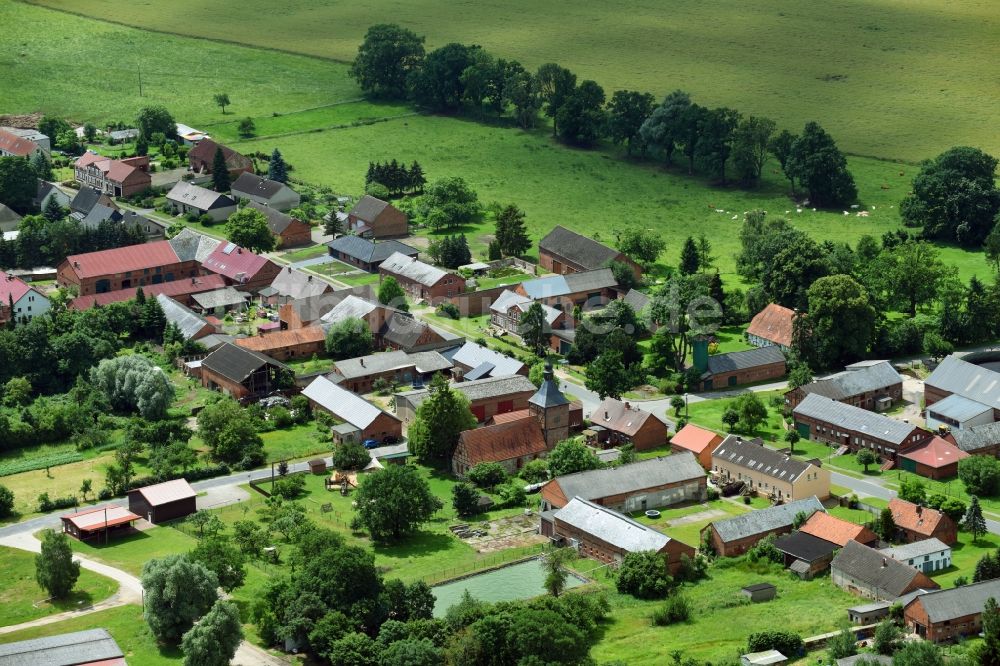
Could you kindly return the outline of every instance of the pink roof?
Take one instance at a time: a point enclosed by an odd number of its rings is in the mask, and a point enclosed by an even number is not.
[[[151,506],[157,506],[180,500],[191,498],[196,496],[195,492],[191,487],[186,480],[182,478],[145,487],[132,491],[140,493]]]
[[[932,468],[940,468],[955,463],[960,460],[969,457],[969,454],[961,450],[946,440],[938,436],[934,437],[908,452],[899,454],[900,456]]]
[[[162,294],[172,297],[182,296],[209,291],[225,287],[225,279],[221,276],[213,274],[194,278],[182,278],[168,282],[141,286],[146,297],[153,297]],[[76,310],[85,310],[97,305],[101,306],[116,302],[128,301],[136,297],[136,287],[97,294],[77,297],[70,304],[70,308]]]
[[[116,274],[179,263],[180,261],[168,240],[129,246],[67,257],[66,261],[79,278],[88,278],[112,274]]]
[[[85,167],[100,161],[104,161],[110,159],[91,151],[86,151],[75,163],[75,167]]]
[[[16,302],[34,288],[19,278],[10,274],[0,275],[0,308],[6,307],[11,301]]]
[[[62,519],[72,523],[79,529],[85,531],[99,530],[127,523],[141,519],[141,517],[129,511],[124,507],[115,505],[106,508],[100,507],[74,513],[63,515]]]
[[[6,130],[0,130],[0,150],[21,157],[26,157],[30,155],[38,149],[38,144]]]
[[[136,172],[142,172],[142,170],[135,166],[122,161],[116,160],[88,151],[75,162],[75,167],[79,168],[91,166],[103,172],[109,180],[123,183]]]
[[[241,278],[251,279],[270,261],[266,258],[253,253],[247,249],[241,248],[232,243],[220,243],[218,247],[206,258],[202,264],[204,268],[225,276],[239,283]]]

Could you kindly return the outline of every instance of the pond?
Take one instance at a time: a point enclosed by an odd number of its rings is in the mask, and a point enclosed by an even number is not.
[[[546,592],[544,585],[546,574],[542,562],[535,558],[432,587],[432,591],[436,598],[434,617],[443,617],[449,607],[459,602],[467,589],[474,598],[488,602],[505,601],[535,597]],[[587,581],[569,571],[566,584],[566,589],[580,586]]]

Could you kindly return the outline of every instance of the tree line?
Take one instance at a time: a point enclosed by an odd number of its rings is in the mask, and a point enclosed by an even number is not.
[[[65,209],[61,209],[59,218],[53,219],[52,211],[46,209],[46,215],[30,215],[22,218],[17,238],[10,240],[0,238],[0,266],[10,268],[30,268],[40,266],[57,266],[68,256],[145,243],[147,237],[139,225],[128,225],[106,220],[100,222],[96,228],[87,227],[74,218],[65,215]]]
[[[387,195],[391,197],[397,197],[404,194],[421,193],[427,181],[421,166],[415,159],[409,168],[394,159],[389,162],[370,162],[365,176],[365,191],[374,195],[378,193],[371,191],[373,185],[378,185],[385,189]]]

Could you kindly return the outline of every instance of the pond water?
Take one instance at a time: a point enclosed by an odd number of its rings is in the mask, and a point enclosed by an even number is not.
[[[534,597],[546,592],[544,585],[546,574],[542,562],[537,558],[467,577],[456,581],[432,587],[432,591],[436,598],[434,617],[443,617],[449,607],[460,601],[466,589],[476,599],[488,602],[507,601]],[[566,584],[567,589],[584,584],[586,581],[570,572]]]

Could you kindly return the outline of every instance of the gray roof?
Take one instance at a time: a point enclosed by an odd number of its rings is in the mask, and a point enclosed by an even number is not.
[[[869,662],[873,661],[884,666],[892,666],[893,661],[892,657],[874,653],[866,652],[835,660],[836,666],[855,666],[856,663],[862,660]]]
[[[418,260],[397,251],[385,259],[380,265],[380,271],[385,271],[428,287],[433,286],[450,273],[449,272]],[[464,282],[459,276],[455,275],[458,280]]]
[[[811,464],[791,457],[763,445],[763,441],[758,438],[747,440],[735,435],[729,434],[712,454],[713,460],[717,457],[739,466],[767,475],[775,479],[791,483],[810,468]]]
[[[280,235],[291,223],[293,218],[289,215],[269,206],[261,204],[255,201],[248,201],[246,207],[256,210],[264,215],[267,219],[267,224],[270,231],[276,235]],[[241,177],[250,175],[244,172]],[[251,177],[257,178],[255,175]]]
[[[946,416],[961,423],[989,411],[991,412],[993,408],[984,404],[961,396],[957,394],[953,394],[927,407],[927,413]]]
[[[342,388],[325,377],[321,376],[315,378],[301,393],[343,421],[361,429],[368,427],[381,414],[385,414],[398,421],[395,416],[388,414],[375,405],[367,401],[353,393]]]
[[[261,353],[232,344],[227,343],[220,346],[203,359],[202,366],[235,382],[240,383],[253,373],[266,365],[287,369],[285,365]]]
[[[650,298],[645,294],[635,289],[630,289],[623,298],[626,303],[631,306],[636,313],[640,312],[648,305]]]
[[[211,209],[235,206],[235,201],[226,195],[204,188],[183,180],[176,183],[166,196],[168,200],[177,201],[200,210],[206,211]]]
[[[336,304],[333,308],[320,318],[324,329],[349,319],[360,319],[371,313],[379,306],[372,302],[352,295],[351,294]]]
[[[983,449],[1000,444],[1000,421],[961,429],[952,429],[951,434],[955,439],[958,448],[969,453],[975,453]]]
[[[667,535],[641,524],[618,512],[593,503],[583,498],[576,496],[554,514],[555,519],[591,535],[613,546],[628,552],[653,551],[659,553],[671,540]]]
[[[915,426],[892,418],[850,405],[813,393],[808,395],[793,411],[794,416],[803,416],[825,422],[838,427],[872,436],[898,445],[904,442],[914,430]]]
[[[774,545],[778,550],[791,556],[810,563],[830,555],[838,548],[837,544],[804,532],[799,531],[782,536],[775,540]]]
[[[318,296],[295,299],[288,304],[301,320],[308,322],[315,321],[331,311],[334,307],[349,296],[356,296],[366,300],[373,301],[377,300],[377,294],[372,285],[361,285],[361,286],[327,292]]]
[[[284,190],[291,190],[286,184],[249,173],[244,171],[231,185],[231,193],[235,196],[242,194],[254,195],[261,198],[270,200],[276,196]]]
[[[413,349],[428,330],[438,331],[424,322],[416,319],[412,315],[394,310],[380,328],[379,335],[388,343],[396,345],[405,350]]]
[[[330,284],[311,274],[286,266],[281,269],[272,282],[270,286],[277,290],[280,295],[289,297],[293,299],[305,298],[322,294],[333,290]]]
[[[545,368],[543,381],[537,392],[527,401],[542,408],[546,408],[570,404],[570,400],[560,391],[558,383],[553,376],[552,366],[548,363]]]
[[[186,226],[182,231],[168,241],[181,262],[195,260],[201,264],[217,248],[221,241],[193,230]]]
[[[366,194],[358,202],[351,210],[350,214],[366,222],[371,223],[391,204]]]
[[[95,206],[103,194],[95,188],[87,186],[83,186],[74,196],[70,203],[70,209],[75,212],[86,214]]]
[[[376,447],[368,450],[369,454],[372,459],[395,459],[408,457],[412,455],[408,447],[408,443],[404,442],[399,444],[382,446]]]
[[[414,361],[409,354],[404,351],[388,351],[360,357],[336,361],[334,365],[339,374],[346,379],[361,377],[384,373],[415,366]]]
[[[471,341],[467,341],[462,346],[442,351],[443,355],[454,363],[463,365],[469,368],[475,368],[485,362],[491,363],[495,366],[492,372],[493,377],[517,374],[524,368],[524,364],[519,360],[512,358]]]
[[[880,596],[893,599],[901,596],[914,581],[919,572],[914,568],[886,556],[874,549],[851,540],[837,554],[831,562],[831,568],[863,584],[877,589]]]
[[[196,341],[210,351],[226,343],[232,343],[236,340],[234,336],[225,334],[210,334]]]
[[[139,130],[134,128],[128,129],[115,130],[108,132],[108,137],[114,141],[119,142],[128,140],[139,136]]]
[[[549,298],[616,287],[618,283],[610,269],[605,268],[581,272],[540,278],[526,281],[520,284],[529,298],[535,300],[543,298]]]
[[[949,589],[928,592],[918,597],[928,616],[929,621],[937,623],[983,612],[987,599],[992,598],[1000,600],[1000,579],[995,579],[982,582]]]
[[[0,645],[0,666],[72,666],[78,664],[123,658],[124,654],[108,631],[102,628],[101,628],[21,641]]]
[[[177,301],[163,294],[158,294],[156,298],[164,314],[166,321],[177,325],[185,339],[189,339],[196,335],[209,324],[203,317]]]
[[[604,267],[610,261],[615,259],[620,253],[616,250],[588,237],[582,235],[558,225],[539,241],[539,249],[565,258],[587,269],[595,269]]]
[[[123,215],[117,207],[113,206],[109,206],[102,203],[97,203],[91,209],[81,220],[81,224],[90,229],[97,229],[101,222],[108,220],[117,222],[123,219]]]
[[[758,510],[754,510],[742,515],[711,523],[723,542],[732,542],[750,536],[766,533],[791,526],[797,514],[801,512],[809,516],[818,511],[824,511],[823,504],[815,496],[808,498],[794,501],[780,505]]]
[[[880,552],[896,560],[903,562],[907,562],[911,559],[950,550],[950,546],[942,542],[938,538],[931,538],[910,543],[881,549]]]
[[[558,477],[549,483],[557,483],[567,498],[576,496],[592,500],[615,495],[634,492],[649,488],[668,484],[704,478],[705,472],[692,453],[685,452],[677,454],[649,459],[612,468],[586,471]]]
[[[767,346],[744,351],[710,355],[708,359],[707,372],[712,375],[747,369],[785,361],[784,354],[777,346]]]
[[[505,314],[508,313],[511,308],[516,307],[523,313],[529,309],[534,302],[533,300],[508,289],[505,289],[493,302],[490,306],[490,310]],[[550,325],[554,323],[563,312],[544,304],[540,304],[546,319],[546,323]]]
[[[517,393],[534,392],[536,388],[527,377],[519,375],[492,377],[479,380],[454,383],[450,385],[451,389],[462,393],[471,400],[483,399],[507,396]],[[397,393],[416,407],[429,396],[429,389],[418,389]]]
[[[854,396],[869,392],[883,390],[902,382],[902,378],[889,362],[884,360],[850,365],[847,370],[816,380],[799,388],[807,394],[816,393],[838,401]]]
[[[202,309],[210,309],[235,305],[246,305],[248,293],[241,292],[230,286],[224,288],[190,295],[191,297]]]
[[[377,242],[355,235],[344,235],[326,243],[327,247],[364,263],[380,263],[396,252],[407,256],[415,257],[420,253],[417,249],[395,240]]]
[[[1000,373],[968,362],[953,355],[945,358],[925,381],[925,386],[937,388],[948,393],[954,393],[1000,410]]]

